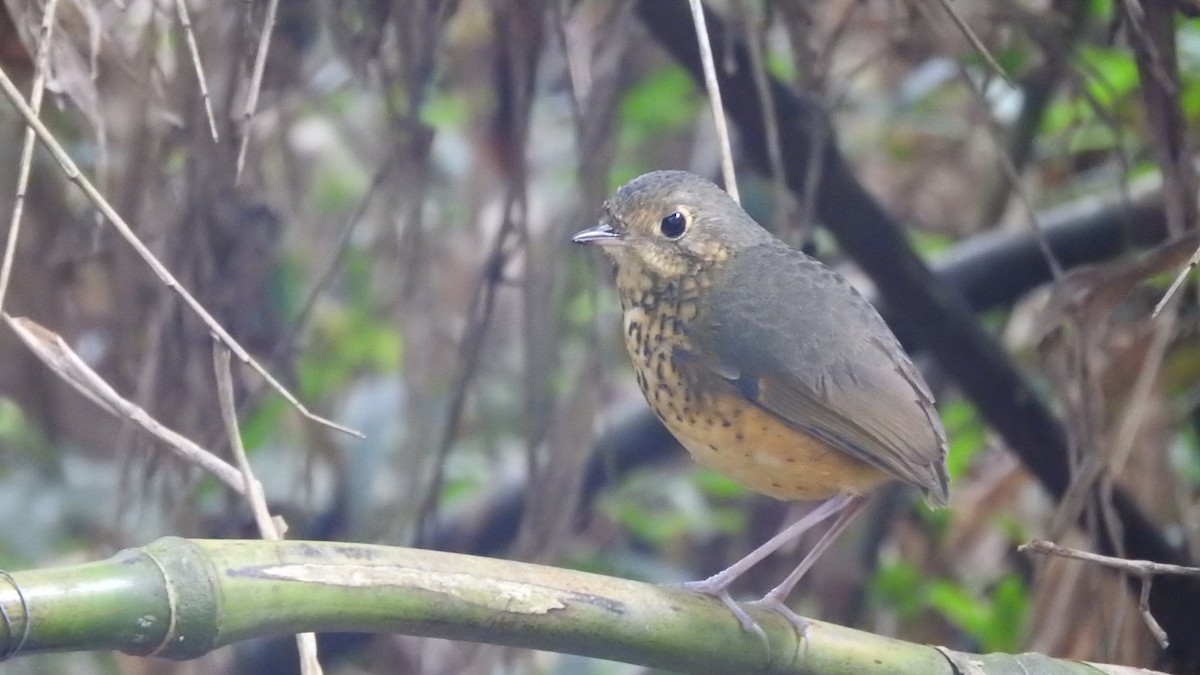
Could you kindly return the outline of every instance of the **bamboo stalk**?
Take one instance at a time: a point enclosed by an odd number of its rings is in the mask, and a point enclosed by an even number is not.
[[[687,672],[755,672],[839,675],[890,673],[950,674],[965,664],[978,665],[980,673],[1020,671],[1047,673],[1116,673],[1120,669],[1033,655],[974,655],[905,642],[814,620],[803,641],[780,615],[751,609],[768,640],[743,632],[734,618],[718,601],[677,589],[532,564],[424,550],[329,542],[164,539],[101,561],[53,569],[22,571],[0,577],[0,654],[17,655],[51,651],[118,650],[132,654],[187,659],[247,638],[311,631],[391,632],[564,652]]]

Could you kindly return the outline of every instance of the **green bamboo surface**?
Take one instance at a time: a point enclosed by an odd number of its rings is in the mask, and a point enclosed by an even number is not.
[[[175,659],[194,658],[218,647],[249,638],[309,631],[387,632],[491,643],[584,655],[685,672],[801,673],[827,675],[994,673],[1115,673],[1150,672],[1055,659],[1035,654],[977,656],[897,640],[814,620],[804,639],[777,613],[753,611],[767,638],[745,633],[721,603],[686,591],[552,567],[440,552],[351,543],[162,539],[143,547],[124,551],[107,560],[66,567],[15,572],[0,579],[1,653],[12,656],[51,651],[110,650]]]

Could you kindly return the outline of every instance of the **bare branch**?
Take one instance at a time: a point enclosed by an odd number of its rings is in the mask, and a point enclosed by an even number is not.
[[[219,137],[205,75],[194,33],[186,5],[185,0],[175,0],[176,8],[179,19],[184,31],[191,58],[195,69],[202,98],[213,141],[217,142]]]
[[[243,445],[237,420],[230,367],[230,351],[218,341],[214,341],[214,368],[218,391],[218,400],[223,422],[230,441],[230,445],[245,485],[245,493],[261,535],[265,540],[281,540],[283,528],[277,527],[269,511],[261,482],[254,476]]]
[[[1200,577],[1200,568],[1141,560],[1131,560],[1098,554],[1066,547],[1044,540],[1035,540],[1018,547],[1018,551],[1049,555],[1079,560],[1116,570],[1137,577],[1141,584],[1138,604],[1139,612],[1150,631],[1165,650],[1169,644],[1167,634],[1151,613],[1149,607],[1149,595],[1153,577],[1157,575],[1175,575]]]
[[[726,190],[734,200],[740,202],[740,197],[736,182],[727,124],[716,74],[713,55],[701,0],[688,0],[693,18],[704,72],[705,86],[709,98],[721,152],[723,178]]]
[[[1175,294],[1184,282],[1191,271],[1195,269],[1200,262],[1200,247],[1198,247],[1186,264],[1177,275],[1162,298],[1158,302],[1155,306],[1150,317],[1156,318],[1161,312],[1169,301]]]
[[[214,340],[213,351],[214,367],[218,389],[218,401],[231,446],[246,487],[246,497],[249,502],[262,538],[271,541],[282,540],[287,525],[280,519],[271,517],[261,481],[254,476],[243,445],[238,424],[230,369],[231,361],[229,349],[218,340]],[[296,634],[298,651],[300,656],[301,670],[304,675],[322,675],[323,671],[318,660],[315,634],[307,632]]]
[[[1018,551],[1056,556],[1086,561],[1137,576],[1160,575],[1164,574],[1200,577],[1200,568],[1155,562],[1146,560],[1132,560],[1103,555],[1062,546],[1046,540],[1033,540],[1018,547]]]
[[[5,71],[0,68],[0,85],[5,95],[21,113],[27,122],[61,167],[68,178],[82,190],[91,202],[133,248],[161,281],[179,296],[220,340],[229,347],[234,354],[258,373],[299,412],[308,419],[333,429],[358,437],[363,437],[360,433],[312,413],[243,348],[180,283],[137,236],[130,227],[79,168],[49,131],[36,116]]]
[[[241,130],[242,134],[236,166],[235,181],[240,179],[244,165],[250,134],[250,124],[257,107],[266,60],[274,27],[278,4],[278,0],[270,0],[267,7],[267,11],[259,42],[249,91],[245,108],[243,112]]]
[[[157,421],[145,410],[123,397],[72,350],[62,337],[53,331],[25,317],[13,317],[4,313],[3,319],[42,362],[76,390],[114,416],[126,418],[161,440],[183,460],[206,470],[239,494],[245,494],[245,485],[242,474],[235,468],[211,452]]]
[[[3,310],[19,235],[30,171],[34,137],[34,129],[26,127],[19,166],[18,181],[12,214],[2,262],[0,266],[0,313]],[[32,84],[31,97],[31,105],[34,115],[39,115],[45,86],[50,40],[58,0],[48,0],[43,18],[35,64],[36,74]]]
[[[1002,67],[966,22],[953,7],[948,0],[938,0],[955,24],[985,63],[1008,84],[1015,86]],[[916,3],[921,7],[921,0]]]

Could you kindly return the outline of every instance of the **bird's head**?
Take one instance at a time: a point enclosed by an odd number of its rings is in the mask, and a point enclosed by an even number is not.
[[[623,186],[604,205],[604,211],[597,225],[573,236],[575,243],[597,245],[619,268],[640,271],[666,279],[676,279],[695,272],[709,264],[720,262],[739,249],[770,240],[771,235],[746,214],[727,193],[708,180],[683,171],[659,171],[642,175]]]

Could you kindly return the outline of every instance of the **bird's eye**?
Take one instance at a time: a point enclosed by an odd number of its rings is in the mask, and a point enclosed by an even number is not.
[[[663,235],[671,239],[677,239],[683,235],[687,226],[687,218],[681,211],[675,211],[662,219],[660,225],[660,230]]]

